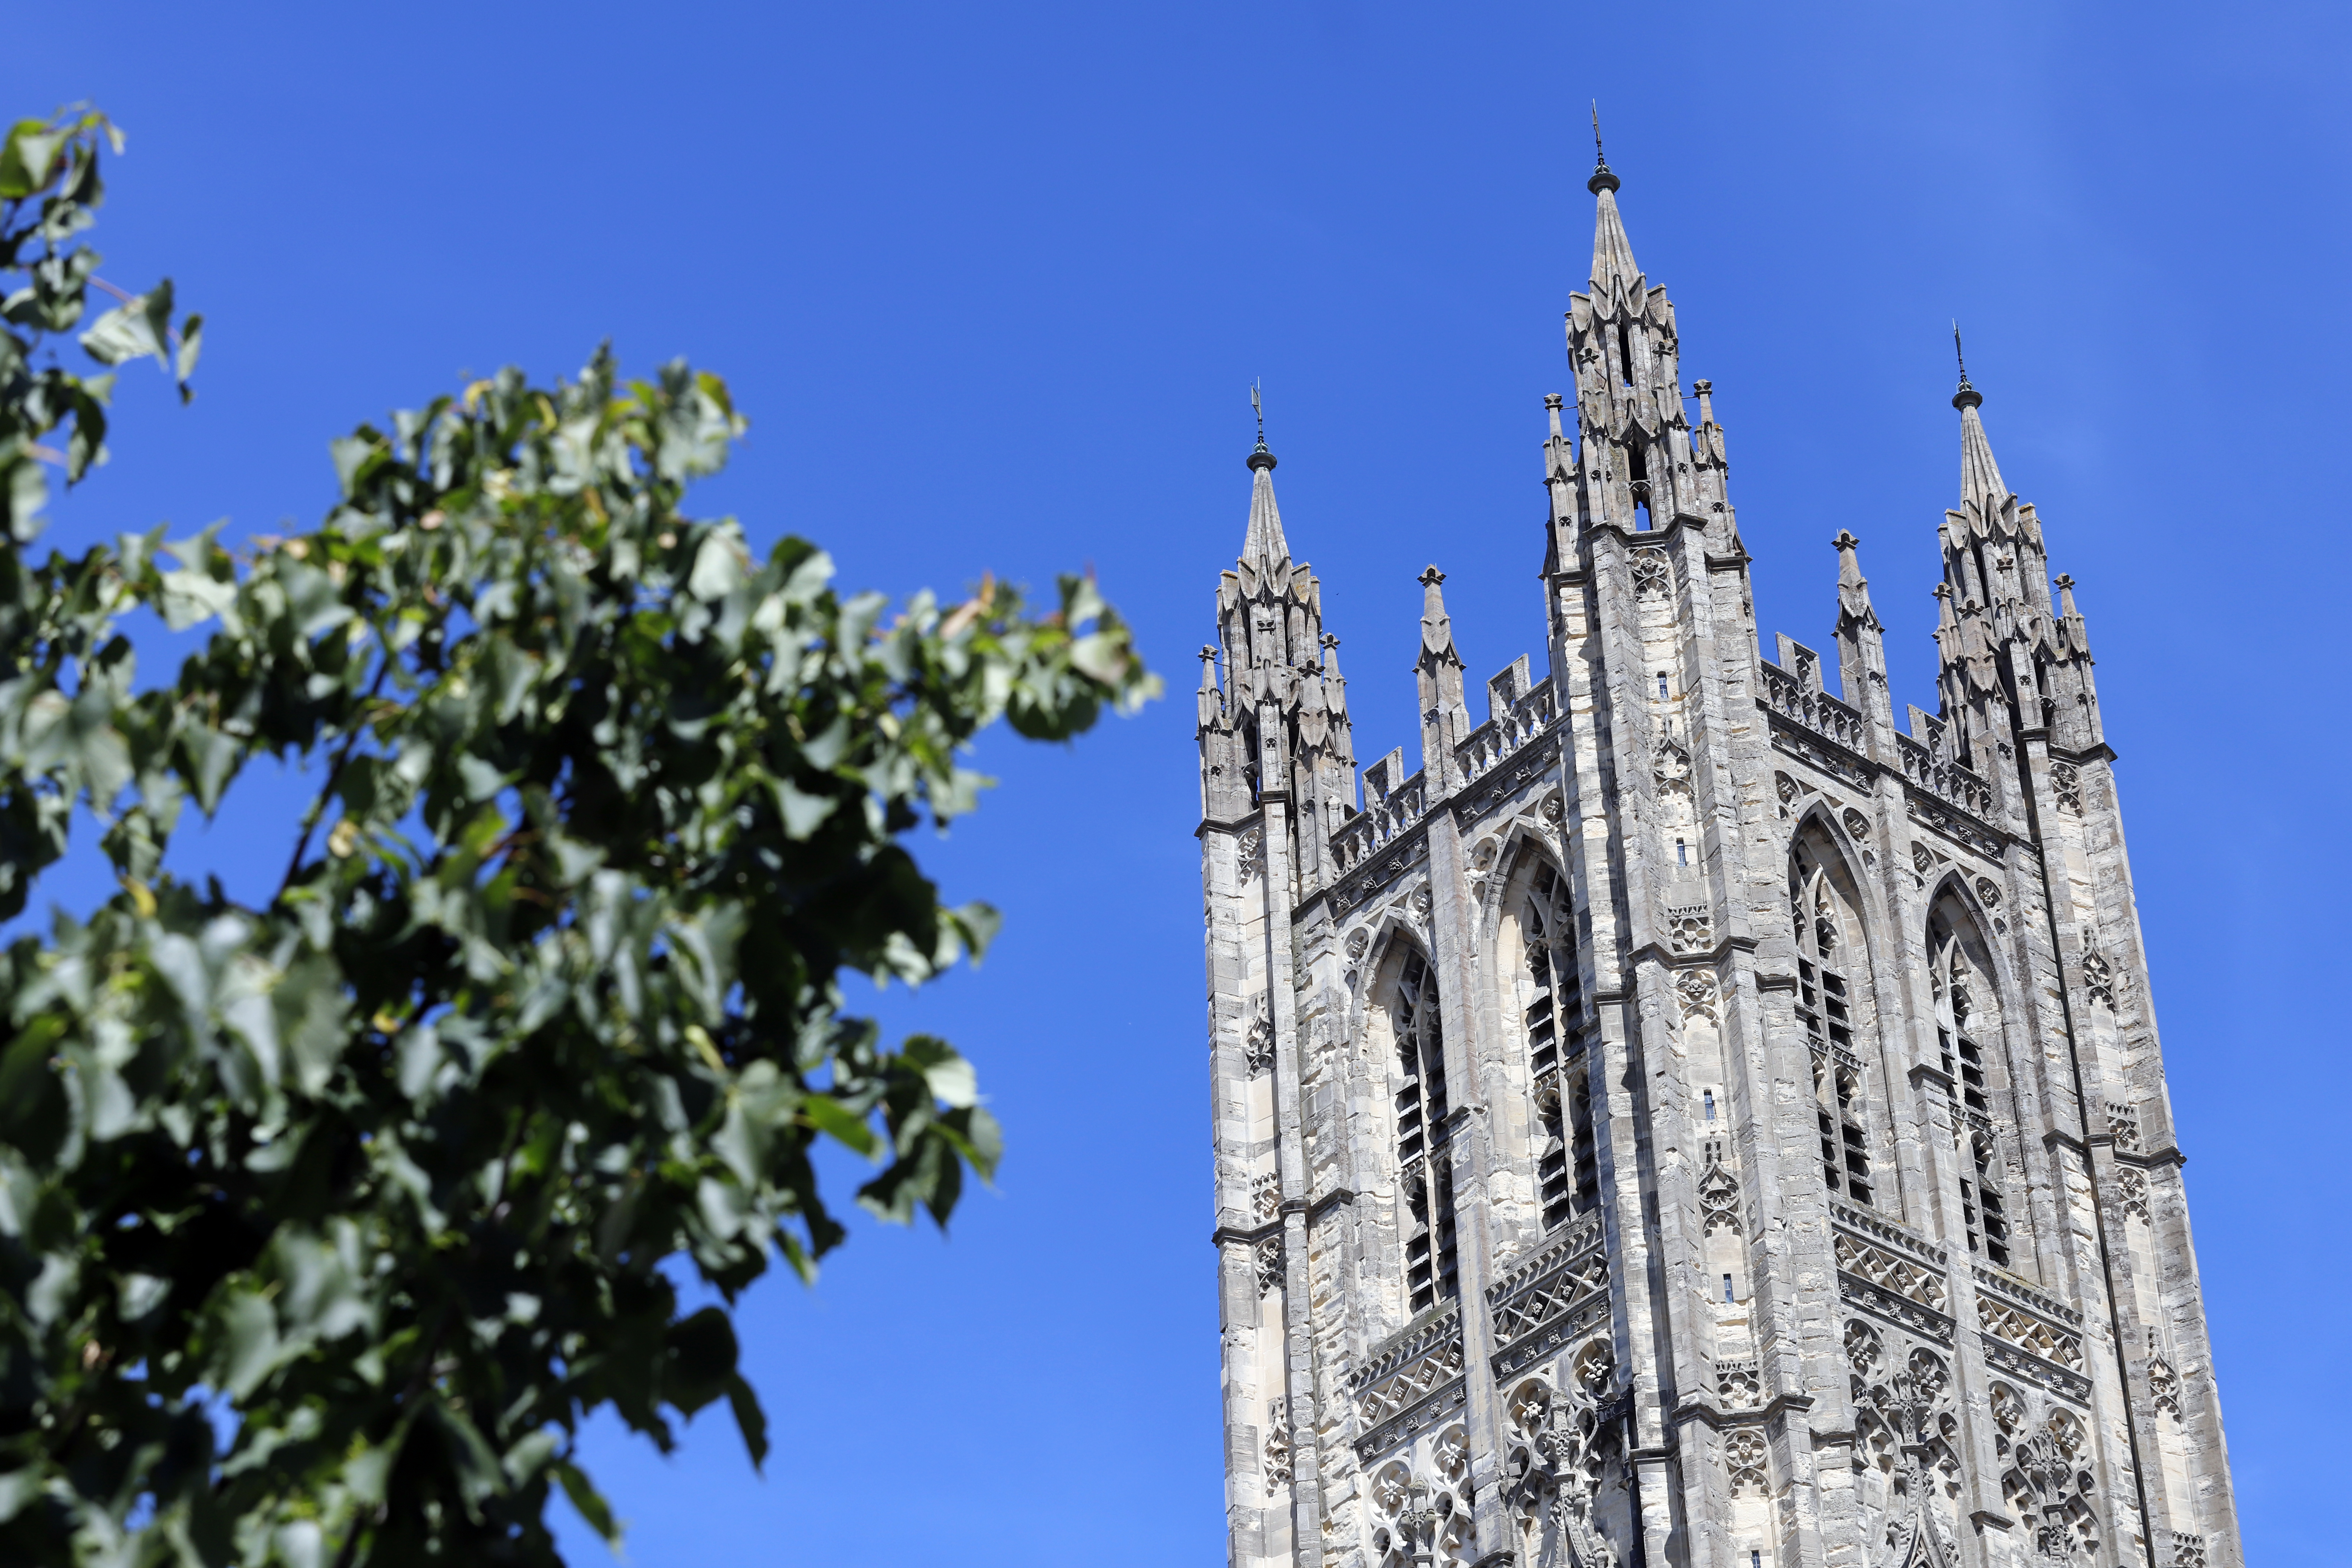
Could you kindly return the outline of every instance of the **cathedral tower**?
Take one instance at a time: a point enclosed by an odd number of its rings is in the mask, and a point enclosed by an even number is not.
[[[1707,381],[1683,394],[1674,307],[1638,266],[1603,163],[1590,279],[1566,317],[1575,400],[1545,399],[1547,674],[1523,657],[1487,682],[1484,720],[1474,724],[1437,567],[1423,572],[1417,757],[1391,750],[1359,774],[1336,652],[1313,572],[1291,559],[1261,434],[1241,558],[1223,575],[1198,700],[1230,1557],[1234,1567],[1798,1568],[2236,1568],[2242,1559],[2204,1318],[2113,772],[2071,577],[2051,579],[2035,509],[2006,489],[1965,371],[1958,392],[1961,491],[1941,521],[1938,709],[1897,716],[1856,539],[1836,534],[1835,665],[1785,637],[1762,648]]]

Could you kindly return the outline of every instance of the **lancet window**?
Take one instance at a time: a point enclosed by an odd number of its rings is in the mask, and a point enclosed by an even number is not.
[[[1580,1082],[1564,1093],[1564,1085],[1580,1075],[1569,1061],[1580,1013],[1580,986],[1566,887],[1549,865],[1538,860],[1528,879],[1518,919],[1528,980],[1522,1016],[1535,1116],[1530,1139],[1536,1149],[1535,1175],[1543,1226],[1549,1230],[1591,1206],[1597,1188],[1589,1098]]]
[[[1458,1294],[1455,1229],[1447,1146],[1449,1108],[1437,985],[1420,952],[1408,952],[1396,979],[1391,1015],[1401,1074],[1394,1101],[1406,1284],[1411,1310],[1416,1312]]]
[[[1827,1189],[1864,1206],[1874,1204],[1864,1058],[1856,1041],[1857,1012],[1864,1006],[1869,963],[1857,938],[1857,924],[1826,862],[1802,843],[1791,857],[1790,898],[1799,963],[1798,1014],[1811,1049],[1821,1160]]]
[[[1964,910],[1953,910],[1948,893],[1930,919],[1928,935],[1933,994],[1939,1045],[1963,1166],[1960,1185],[1967,1245],[1999,1268],[2011,1268],[2012,1256],[2004,1145],[2012,1139],[1990,975],[1970,952],[1976,933]]]

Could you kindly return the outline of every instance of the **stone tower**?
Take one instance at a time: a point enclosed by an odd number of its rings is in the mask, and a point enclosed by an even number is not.
[[[1423,574],[1418,756],[1390,751],[1358,775],[1345,690],[1314,574],[1290,556],[1261,435],[1242,556],[1223,576],[1198,700],[1230,1553],[1234,1568],[1475,1564],[1745,1568],[2087,1564],[2215,1568],[2241,1563],[2231,1479],[2113,769],[2070,577],[2049,578],[2040,521],[2004,484],[1964,372],[1958,392],[1961,493],[1941,522],[1938,708],[1897,715],[1855,539],[1839,531],[1834,662],[1783,636],[1762,648],[1707,381],[1683,395],[1674,307],[1637,268],[1604,162],[1590,281],[1567,315],[1575,420],[1549,396],[1542,559],[1549,672],[1521,658],[1487,682],[1485,718],[1474,723],[1436,568]]]

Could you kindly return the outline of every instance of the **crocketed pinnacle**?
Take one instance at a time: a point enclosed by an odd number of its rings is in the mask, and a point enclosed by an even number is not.
[[[1265,568],[1289,558],[1270,476],[1276,460],[1261,438],[1246,463],[1254,472],[1252,499],[1242,561]]]
[[[1840,557],[1839,599],[1842,621],[1877,628],[1878,625],[1869,595],[1867,583],[1859,567],[1856,538],[1848,531],[1841,530],[1832,542]]]
[[[1454,647],[1451,622],[1443,599],[1441,585],[1445,574],[1432,563],[1418,579],[1424,587],[1424,611],[1421,621],[1424,655],[1459,663],[1459,657]]]

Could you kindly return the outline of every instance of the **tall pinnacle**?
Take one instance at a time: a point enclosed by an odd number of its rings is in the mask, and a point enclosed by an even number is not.
[[[1997,510],[2009,495],[1986,437],[1979,413],[1982,398],[1967,378],[1959,332],[1955,322],[1954,334],[1960,380],[1951,402],[1962,416],[1962,443],[1961,502],[1964,509],[1970,501],[1978,501],[1987,514]]]
[[[1842,529],[1832,542],[1840,557],[1839,600],[1842,624],[1849,622],[1879,629],[1869,595],[1867,583],[1859,567],[1856,539],[1850,531]]]
[[[1264,440],[1263,410],[1258,387],[1252,385],[1252,402],[1258,417],[1258,440],[1246,463],[1254,472],[1253,492],[1242,561],[1266,567],[1289,559],[1270,476],[1277,461]]]
[[[1422,620],[1423,643],[1425,655],[1459,663],[1458,654],[1454,650],[1451,622],[1444,603],[1441,586],[1445,575],[1433,563],[1418,579],[1424,587],[1424,609]]]

